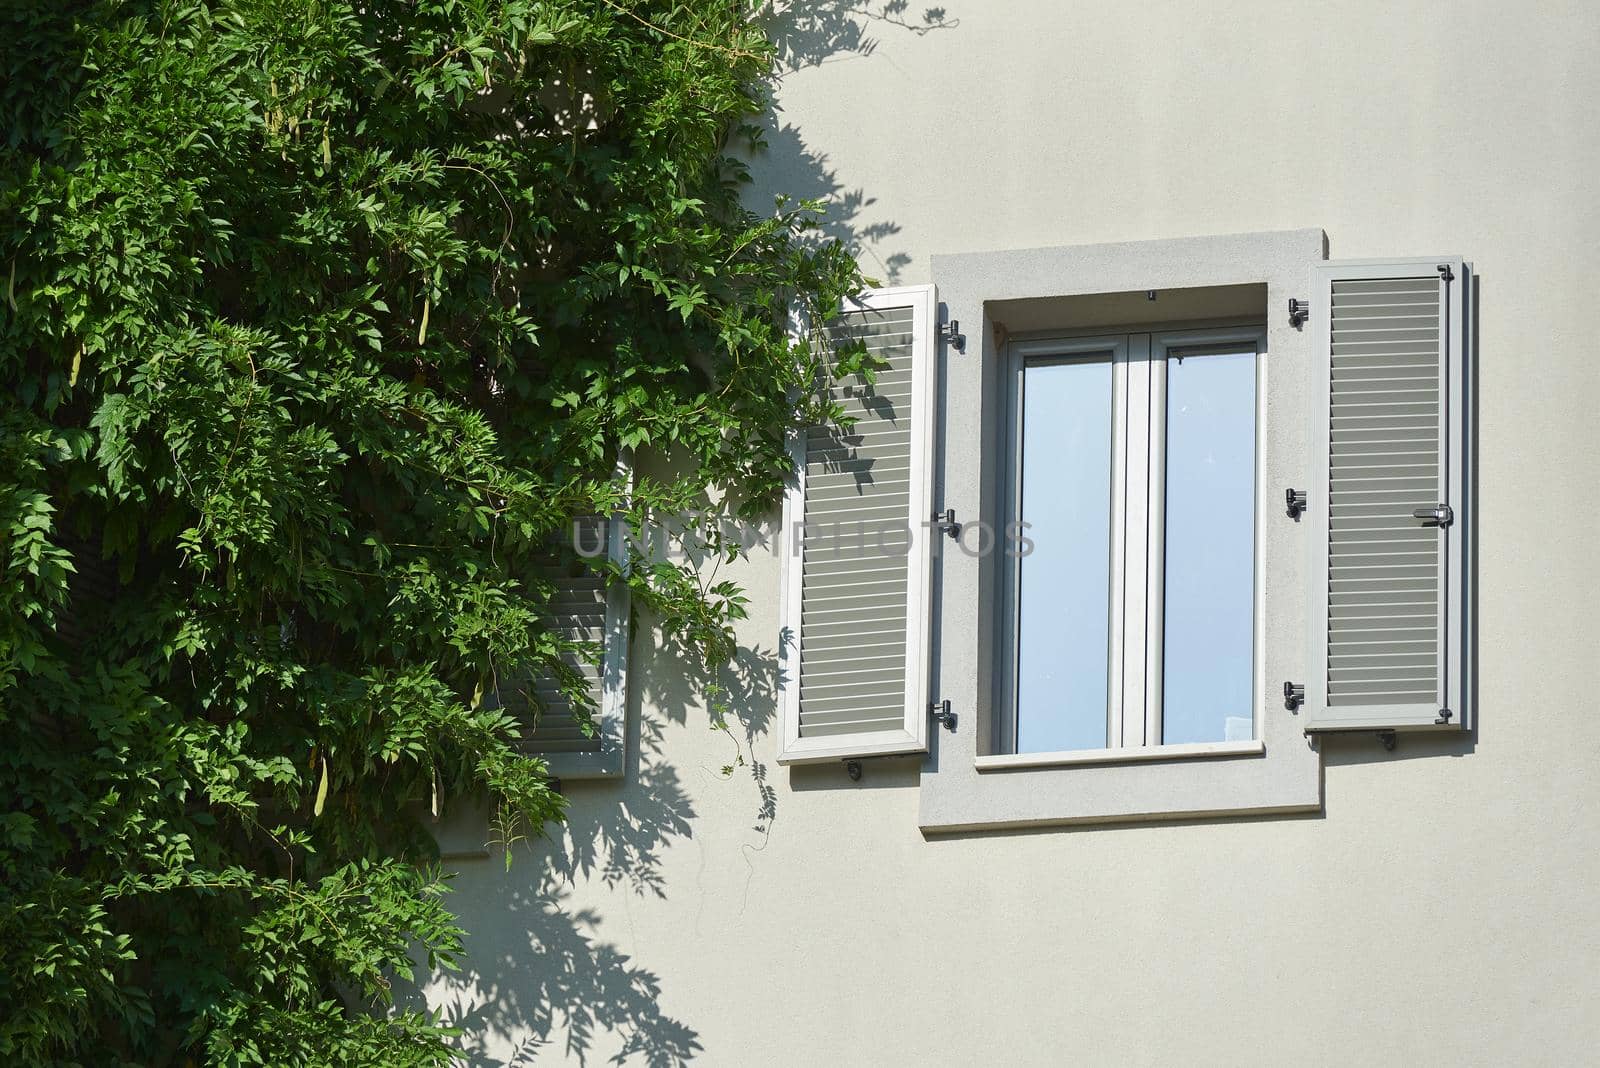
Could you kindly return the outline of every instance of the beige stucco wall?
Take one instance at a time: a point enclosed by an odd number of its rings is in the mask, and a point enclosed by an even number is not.
[[[752,595],[732,738],[717,731],[677,664],[640,633],[631,658],[641,741],[624,784],[573,784],[571,837],[522,851],[508,874],[498,859],[461,861],[454,902],[474,934],[465,976],[432,984],[429,999],[466,1028],[478,1063],[502,1064],[518,1053],[600,1064],[625,1047],[643,1064],[696,1048],[703,1064],[1116,1063],[1586,1063],[1600,1046],[1600,930],[1591,913],[1600,876],[1600,800],[1594,679],[1600,657],[1600,566],[1591,516],[1599,452],[1600,362],[1593,354],[1600,161],[1600,13],[1590,5],[1545,3],[1080,3],[1067,0],[948,0],[954,27],[920,35],[877,22],[870,56],[843,52],[783,79],[781,129],[760,169],[762,190],[864,192],[869,202],[847,211],[871,273],[926,282],[930,254],[1321,226],[1335,258],[1463,253],[1479,273],[1479,731],[1469,741],[1402,740],[1392,755],[1366,737],[1327,745],[1324,814],[1308,818],[1135,826],[927,839],[918,831],[918,762],[872,763],[856,784],[839,767],[779,768],[770,656],[777,640],[777,561],[769,550],[730,570]]]

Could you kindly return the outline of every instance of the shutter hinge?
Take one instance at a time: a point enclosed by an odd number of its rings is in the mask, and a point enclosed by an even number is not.
[[[1453,715],[1453,711],[1448,708],[1442,708],[1439,712],[1438,717],[1435,721],[1435,725],[1448,725]]]
[[[1304,299],[1290,298],[1288,302],[1288,312],[1289,324],[1293,327],[1298,329],[1309,319],[1311,312],[1310,303]]]
[[[1453,509],[1447,504],[1441,503],[1435,508],[1418,508],[1413,510],[1413,518],[1423,521],[1424,526],[1444,528],[1450,527],[1454,521]]]
[[[940,342],[948,344],[953,347],[956,351],[964,353],[965,349],[965,335],[960,332],[959,325],[959,320],[952,319],[938,327],[938,337]]]
[[[952,710],[950,701],[946,699],[929,703],[928,710],[933,719],[951,733],[956,732],[957,716]]]
[[[1454,280],[1454,275],[1450,264],[1445,263],[1436,265],[1436,269],[1444,282],[1450,282]]]
[[[1285,490],[1286,512],[1289,518],[1299,521],[1308,506],[1308,491],[1290,488]]]
[[[959,539],[961,531],[961,525],[956,520],[954,509],[948,509],[943,512],[935,513],[933,517],[933,523],[934,529],[949,536],[953,539]]]
[[[1291,712],[1296,712],[1304,704],[1306,688],[1304,684],[1297,684],[1287,681],[1283,683],[1284,704],[1286,709]]]

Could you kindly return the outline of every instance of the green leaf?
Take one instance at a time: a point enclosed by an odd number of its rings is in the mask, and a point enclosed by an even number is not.
[[[321,772],[313,807],[313,816],[318,817],[322,815],[329,788],[329,772],[326,757],[321,759]]]

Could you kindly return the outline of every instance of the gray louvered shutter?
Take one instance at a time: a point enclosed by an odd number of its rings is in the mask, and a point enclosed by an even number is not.
[[[1468,726],[1469,588],[1469,487],[1470,267],[1460,259],[1326,263],[1316,271],[1321,299],[1312,303],[1320,379],[1321,479],[1310,509],[1317,548],[1313,576],[1314,672],[1307,690],[1307,729],[1454,729]]]
[[[591,725],[594,733],[586,733],[576,712],[552,679],[536,679],[503,696],[507,707],[524,722],[524,750],[544,757],[553,777],[573,779],[621,776],[623,769],[628,629],[628,600],[625,587],[608,583],[579,559],[564,563],[553,561],[541,569],[556,584],[555,625],[569,638],[598,644],[602,659],[594,664],[572,653],[565,661],[585,677],[593,710]],[[574,539],[582,552],[593,552],[602,546],[612,559],[621,562],[627,553],[620,520],[580,519]]]
[[[780,761],[789,763],[922,751],[927,745],[927,662],[933,419],[936,372],[935,299],[931,285],[875,291],[846,307],[828,329],[834,345],[858,339],[887,363],[870,389],[855,378],[833,385],[833,395],[857,421],[848,431],[820,426],[791,441],[797,475],[785,502],[783,680],[784,740]]]

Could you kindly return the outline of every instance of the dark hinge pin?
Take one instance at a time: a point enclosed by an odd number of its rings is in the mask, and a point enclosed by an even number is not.
[[[1289,518],[1298,521],[1308,506],[1308,491],[1290,488],[1285,490],[1286,512]]]

